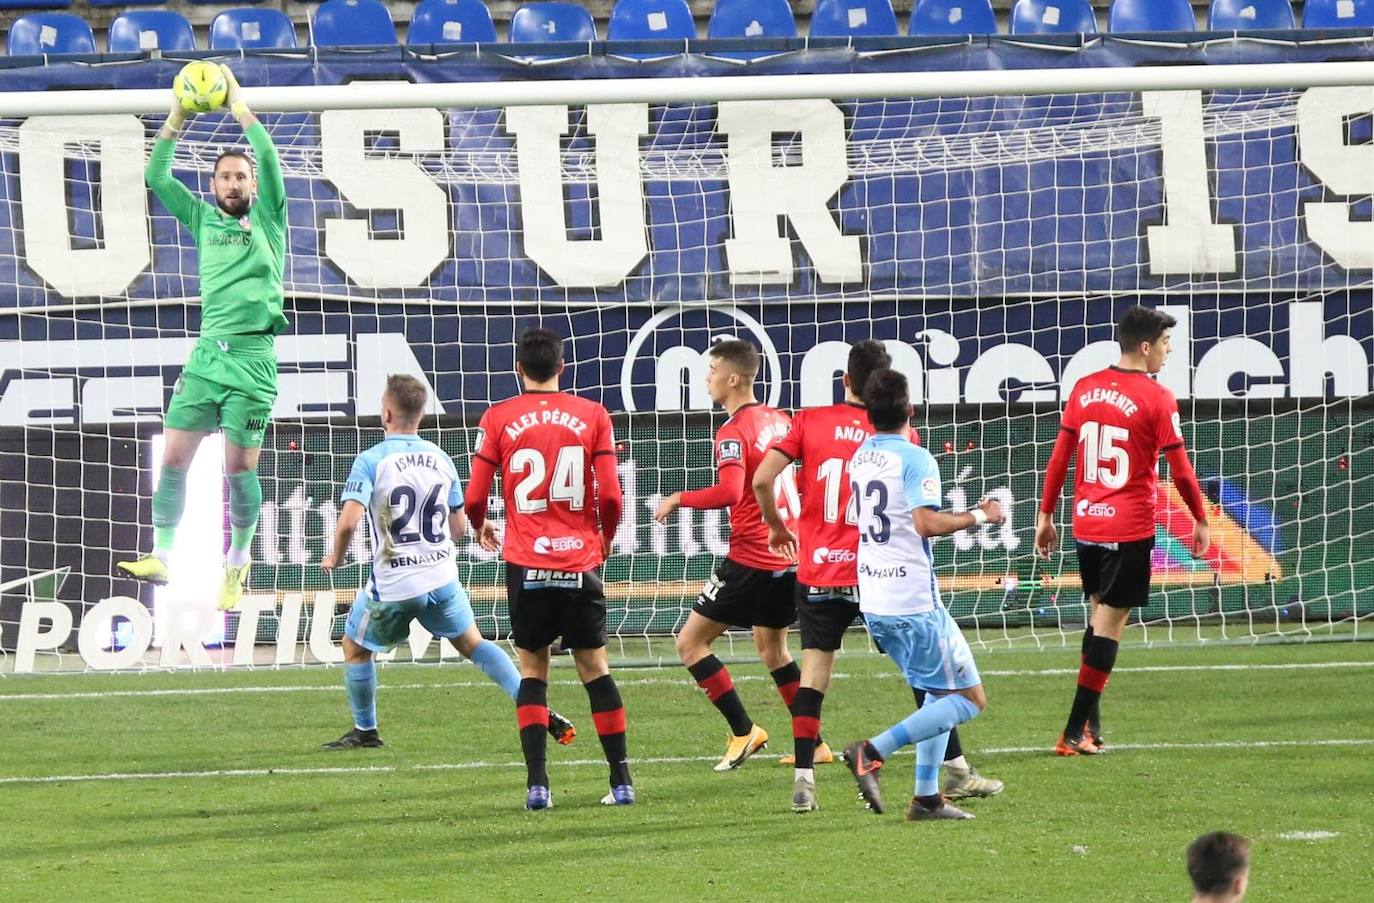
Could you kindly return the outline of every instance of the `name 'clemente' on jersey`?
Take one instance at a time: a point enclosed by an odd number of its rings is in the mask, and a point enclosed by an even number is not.
[[[1100,403],[1113,406],[1120,410],[1126,417],[1131,417],[1139,410],[1139,406],[1127,395],[1115,389],[1107,389],[1100,387],[1094,387],[1079,394],[1078,401],[1080,407],[1086,408],[1093,404]]]

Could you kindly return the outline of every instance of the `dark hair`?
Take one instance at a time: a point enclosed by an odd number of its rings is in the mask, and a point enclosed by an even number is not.
[[[885,369],[891,367],[891,358],[881,342],[870,339],[855,343],[849,353],[847,363],[847,373],[850,383],[850,390],[858,397],[863,398],[865,387],[872,373],[880,369]]]
[[[248,165],[250,172],[250,176],[254,171],[254,167],[253,162],[246,152],[235,148],[231,148],[223,151],[216,158],[212,170],[212,174],[217,173],[220,163],[227,158],[237,158],[242,160]]]
[[[541,383],[546,382],[556,377],[563,362],[562,346],[563,338],[551,330],[536,327],[527,329],[520,336],[516,351],[516,359],[529,379]]]
[[[403,374],[393,374],[388,376],[385,393],[401,420],[406,423],[418,423],[423,416],[428,398],[428,390],[424,383],[412,376]]]
[[[752,382],[760,368],[760,356],[756,348],[748,342],[736,339],[731,339],[716,344],[708,351],[711,356],[719,359],[742,377],[745,382]]]
[[[1187,869],[1197,893],[1214,894],[1226,891],[1249,865],[1250,841],[1245,837],[1227,832],[1214,832],[1200,836],[1190,843],[1186,850]]]
[[[866,382],[862,398],[874,428],[879,431],[893,431],[908,423],[910,416],[910,400],[908,382],[904,374],[889,368],[882,368],[871,373]]]
[[[1178,322],[1173,316],[1154,309],[1137,305],[1128,309],[1122,314],[1117,327],[1117,339],[1121,349],[1125,353],[1138,352],[1141,342],[1157,342],[1165,331],[1175,326]]]

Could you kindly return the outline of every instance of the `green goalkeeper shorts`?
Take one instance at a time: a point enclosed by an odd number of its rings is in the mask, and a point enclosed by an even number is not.
[[[165,427],[184,431],[213,432],[222,428],[228,441],[242,448],[261,448],[277,392],[277,365],[273,336],[254,335],[199,339],[176,385],[165,418]]]

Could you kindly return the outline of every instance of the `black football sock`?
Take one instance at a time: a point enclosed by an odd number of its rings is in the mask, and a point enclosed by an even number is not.
[[[547,787],[549,783],[546,767],[546,755],[548,732],[547,683],[534,678],[523,678],[518,687],[516,699],[517,718],[522,749],[527,767],[527,787],[540,786]]]
[[[625,710],[614,678],[607,674],[584,685],[588,695],[593,719],[610,771],[610,783],[612,787],[631,784],[627,758],[626,723]]]
[[[824,695],[821,691],[808,687],[800,687],[797,692],[791,705],[792,725],[794,740],[795,767],[801,769],[809,769],[814,767],[814,755],[819,739],[820,718]]]
[[[777,669],[772,670],[770,674],[785,705],[790,709],[800,687],[801,672],[796,662],[792,661]]]
[[[1119,642],[1096,634],[1090,642],[1079,671],[1078,684],[1073,703],[1064,733],[1066,737],[1081,737],[1085,723],[1104,692],[1118,653]]]
[[[740,736],[748,734],[753,729],[753,722],[749,717],[735,689],[728,671],[720,660],[714,654],[708,656],[688,667],[689,673],[728,722],[733,735]]]
[[[1088,624],[1085,629],[1081,647],[1081,660],[1086,658],[1089,646],[1094,635],[1094,630],[1091,624]],[[1096,728],[1100,723],[1100,704],[1101,696],[1100,695],[1094,700],[1091,711],[1088,717],[1088,722]]]

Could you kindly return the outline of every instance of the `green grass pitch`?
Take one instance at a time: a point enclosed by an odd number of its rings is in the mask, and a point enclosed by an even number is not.
[[[1111,754],[1093,759],[1056,759],[1049,752],[1072,693],[1077,649],[980,653],[991,708],[963,730],[970,760],[1008,785],[1001,797],[969,803],[976,821],[910,825],[900,815],[911,792],[912,757],[893,757],[882,776],[890,813],[878,818],[859,807],[849,773],[840,764],[817,768],[821,811],[800,817],[789,812],[791,772],[775,760],[790,749],[789,719],[760,665],[732,665],[744,702],[773,737],[769,750],[734,773],[714,774],[709,765],[723,748],[724,724],[681,668],[620,669],[640,804],[623,810],[600,807],[606,775],[582,690],[569,667],[557,668],[550,703],[578,721],[578,742],[549,755],[556,808],[544,813],[523,812],[523,774],[511,703],[472,666],[393,666],[380,669],[379,716],[387,748],[327,754],[317,747],[350,726],[339,669],[15,678],[0,681],[5,726],[0,778],[0,898],[17,900],[368,899],[409,900],[712,900],[929,899],[955,901],[1050,900],[1186,900],[1183,846],[1198,833],[1223,827],[1254,838],[1251,901],[1371,899],[1374,817],[1374,644],[1124,648],[1103,705]],[[876,732],[910,711],[909,694],[885,658],[859,651],[842,655],[824,712],[824,734],[837,745]]]

